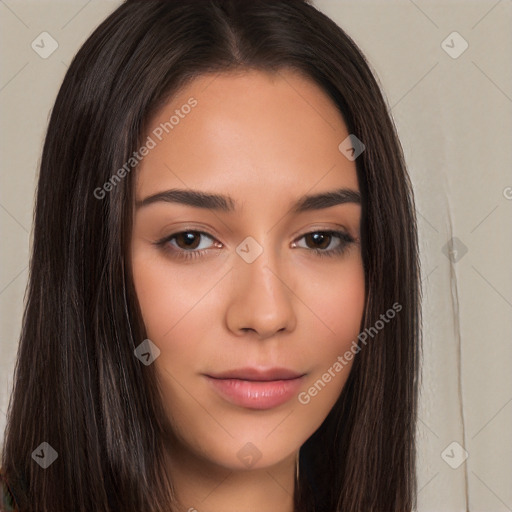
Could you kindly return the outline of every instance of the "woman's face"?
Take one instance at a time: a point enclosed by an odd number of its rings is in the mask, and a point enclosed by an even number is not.
[[[361,206],[350,194],[344,203],[340,189],[359,192],[355,163],[337,147],[350,135],[334,103],[316,84],[288,70],[272,75],[253,70],[244,73],[201,76],[181,91],[152,119],[137,173],[136,206],[131,251],[134,282],[148,336],[161,352],[154,361],[172,431],[182,453],[231,469],[265,468],[291,457],[324,420],[337,399],[347,379],[353,360],[344,357],[359,333],[365,300],[364,275],[359,241]],[[305,200],[306,196],[332,193],[331,198]]]

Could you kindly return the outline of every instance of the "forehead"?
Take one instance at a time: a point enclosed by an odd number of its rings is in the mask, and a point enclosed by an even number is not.
[[[201,75],[184,87],[150,119],[146,136],[152,139],[153,147],[142,160],[137,171],[137,199],[168,189],[189,187],[204,190],[224,192],[231,190],[244,199],[244,192],[252,195],[269,196],[280,192],[281,197],[286,194],[301,195],[318,185],[319,190],[344,187],[358,190],[355,163],[347,159],[337,147],[349,135],[342,116],[331,98],[313,81],[292,70],[281,70],[275,73],[252,70],[248,71]]]

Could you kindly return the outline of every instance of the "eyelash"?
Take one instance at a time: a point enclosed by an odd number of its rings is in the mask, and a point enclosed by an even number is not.
[[[162,249],[166,253],[168,253],[179,259],[191,260],[200,257],[211,249],[196,250],[170,249],[167,244],[177,236],[181,234],[189,233],[193,233],[197,235],[203,235],[213,240],[216,240],[212,236],[205,232],[194,230],[185,230],[173,234],[155,242],[155,245]],[[352,236],[345,232],[332,230],[318,230],[303,234],[297,241],[308,235],[315,234],[319,234],[337,237],[340,241],[339,245],[334,249],[328,250],[315,248],[308,249],[320,257],[330,257],[341,256],[346,250],[350,244],[356,241]]]

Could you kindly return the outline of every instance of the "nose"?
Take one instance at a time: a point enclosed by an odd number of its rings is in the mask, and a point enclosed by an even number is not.
[[[240,258],[236,262],[232,274],[232,292],[226,312],[226,321],[228,329],[237,335],[249,330],[254,331],[260,339],[265,339],[273,336],[280,331],[294,331],[297,321],[294,309],[295,296],[287,281],[286,276],[274,259],[270,259],[265,251],[254,261],[250,264]]]

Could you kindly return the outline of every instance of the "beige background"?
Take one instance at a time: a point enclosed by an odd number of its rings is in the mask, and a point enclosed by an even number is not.
[[[510,136],[512,131],[512,1],[395,1],[316,0],[315,4],[349,33],[367,56],[383,88],[401,137],[416,195],[420,234],[424,293],[424,362],[419,435],[419,511],[503,512],[512,510],[512,291],[512,148]],[[0,432],[3,432],[21,322],[28,261],[36,173],[49,113],[70,59],[90,33],[120,2],[116,1],[52,1],[0,0],[1,48],[0,103],[2,108],[0,226],[2,239],[0,285],[1,330],[0,351]],[[45,30],[58,42],[58,49],[47,58],[40,57],[30,45]],[[451,248],[445,246],[453,236],[458,239]],[[462,463],[463,447],[469,457]],[[469,47],[458,56],[466,41]]]

